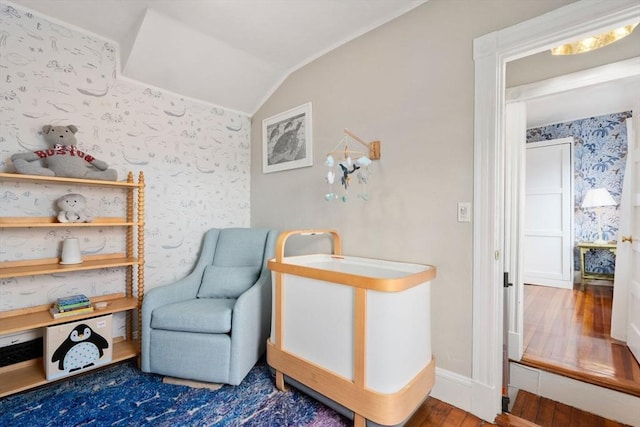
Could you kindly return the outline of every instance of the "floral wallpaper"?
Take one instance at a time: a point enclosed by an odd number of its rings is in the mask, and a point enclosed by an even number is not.
[[[628,111],[603,116],[593,117],[531,129],[527,130],[527,143],[573,136],[575,142],[573,154],[574,170],[574,237],[576,242],[593,241],[598,238],[597,216],[593,210],[582,210],[581,203],[588,189],[605,187],[616,201],[620,202],[627,152],[627,136],[626,119],[631,117],[632,113]],[[613,274],[615,266],[614,255],[607,251],[593,251],[586,255],[585,269],[590,272]],[[618,240],[619,206],[602,209],[602,224],[603,238],[608,241]],[[576,246],[574,253],[575,270],[579,270],[579,253]]]
[[[41,131],[43,125],[77,125],[78,148],[107,163],[118,172],[118,180],[126,180],[127,171],[144,172],[146,182],[145,283],[146,289],[169,283],[186,275],[194,265],[204,232],[211,227],[250,226],[250,120],[248,116],[119,77],[116,57],[118,48],[112,41],[96,38],[0,1],[0,172],[14,172],[10,158],[13,153],[35,151],[46,147]],[[106,270],[5,279],[0,282],[0,311],[49,303],[59,296],[81,293],[96,295],[123,291],[123,269]],[[66,193],[79,192],[88,199],[88,208],[97,216],[124,216],[124,191],[66,185],[46,185],[5,180],[0,183],[0,216],[56,216],[55,200]],[[5,261],[59,256],[61,240],[70,234],[80,238],[82,252],[86,254],[124,252],[123,230],[115,228],[72,228],[0,229],[0,261]]]

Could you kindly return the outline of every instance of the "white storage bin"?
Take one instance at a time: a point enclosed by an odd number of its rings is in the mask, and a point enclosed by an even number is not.
[[[47,327],[44,336],[44,365],[47,380],[53,380],[83,372],[108,363],[112,360],[113,345],[112,340],[112,314]]]

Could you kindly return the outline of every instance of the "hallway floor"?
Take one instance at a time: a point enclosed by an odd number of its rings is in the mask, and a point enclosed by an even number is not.
[[[532,285],[525,285],[524,314],[524,355],[519,363],[630,394],[640,397],[640,366],[631,353],[625,343],[610,337],[611,315],[613,288],[609,286],[599,286],[587,284],[585,291],[580,290],[580,285],[576,284],[572,290]]]

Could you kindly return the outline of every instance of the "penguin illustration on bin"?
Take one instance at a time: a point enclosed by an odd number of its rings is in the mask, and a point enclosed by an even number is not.
[[[110,347],[106,339],[94,331],[87,324],[80,324],[73,329],[67,338],[55,351],[50,362],[58,362],[58,370],[72,372],[91,366],[104,355],[103,349]]]

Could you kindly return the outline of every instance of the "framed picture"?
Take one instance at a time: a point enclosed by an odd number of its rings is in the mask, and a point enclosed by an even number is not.
[[[313,162],[312,153],[312,103],[307,103],[263,120],[263,173],[268,173],[303,167],[312,166]]]

